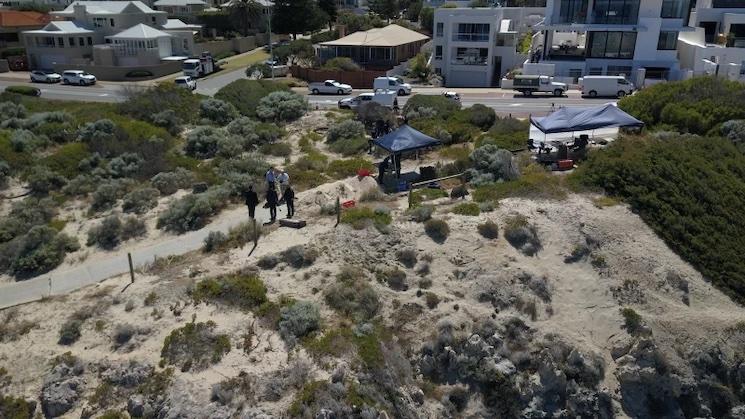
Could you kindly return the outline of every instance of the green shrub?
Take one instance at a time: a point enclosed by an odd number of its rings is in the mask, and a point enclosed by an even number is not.
[[[92,196],[93,198],[91,205],[91,212],[98,212],[110,209],[115,205],[117,200],[123,197],[126,193],[132,182],[120,181],[115,180],[102,183],[97,187]]]
[[[431,115],[441,120],[447,119],[461,108],[460,103],[449,99],[443,96],[433,95],[413,95],[407,102],[403,109],[403,114],[407,115],[412,111],[417,112],[422,108],[428,108],[433,110],[435,115]]]
[[[356,155],[362,152],[368,148],[368,140],[363,137],[359,137],[346,140],[341,140],[330,144],[329,148],[332,152],[340,154],[344,156],[349,156]]]
[[[337,179],[343,179],[348,177],[357,175],[358,172],[363,169],[372,172],[375,167],[369,160],[362,158],[351,158],[349,159],[335,159],[330,162],[326,170],[329,175]]]
[[[11,102],[5,101],[0,103],[0,121],[10,120],[16,118],[21,119],[25,118],[27,114],[27,109],[22,105]]]
[[[476,145],[477,147],[488,144],[494,145],[501,149],[512,150],[522,149],[526,146],[530,126],[530,122],[526,120],[522,120],[507,117],[509,118],[497,118],[494,124],[486,135],[477,141]]]
[[[475,149],[472,153],[470,158],[473,164],[473,168],[468,171],[471,177],[471,183],[476,186],[501,180],[506,181],[514,180],[520,177],[520,173],[515,160],[510,152],[503,149],[499,149],[496,145],[487,144]]]
[[[491,220],[489,220],[484,223],[477,225],[477,229],[480,235],[488,239],[497,239],[499,235],[499,228],[498,224]]]
[[[172,172],[163,172],[156,175],[151,179],[151,184],[163,195],[170,195],[176,192],[177,190],[189,188],[195,182],[194,175],[189,171],[182,168],[178,168]]]
[[[256,111],[260,100],[271,92],[280,91],[290,91],[287,86],[279,83],[275,83],[267,80],[251,80],[242,79],[233,82],[223,87],[216,93],[215,98],[231,103],[242,115],[250,117],[257,117]]]
[[[6,161],[0,160],[0,189],[1,189],[7,185],[7,181],[11,175],[11,171],[10,167]]]
[[[476,216],[480,215],[480,208],[478,204],[474,202],[463,203],[459,204],[452,209],[452,212],[456,214],[470,216]]]
[[[411,195],[411,207],[415,208],[419,206],[424,202],[440,198],[448,197],[448,193],[442,189],[428,188],[424,188],[413,191]]]
[[[265,144],[261,146],[259,150],[263,154],[279,157],[289,157],[292,153],[292,149],[289,143],[275,143],[273,144]]]
[[[216,325],[212,320],[202,323],[188,323],[183,327],[175,329],[165,338],[161,354],[162,359],[167,364],[179,366],[182,371],[197,371],[205,369],[214,364],[219,363],[223,356],[229,352],[231,348],[229,335],[215,333]]]
[[[266,294],[266,288],[263,283],[257,276],[249,275],[229,275],[216,278],[202,280],[197,283],[191,295],[195,302],[214,301],[248,310],[253,309],[268,301]]]
[[[643,321],[641,316],[632,309],[628,307],[623,307],[625,308],[620,309],[621,314],[624,319],[624,326],[623,326],[630,335],[634,335],[638,334],[640,330],[643,325]]]
[[[280,91],[270,93],[261,99],[256,109],[256,115],[261,119],[265,121],[282,122],[290,122],[298,119],[304,115],[309,109],[308,101],[302,96],[293,92]]]
[[[344,71],[360,71],[362,68],[351,59],[347,57],[335,57],[325,62],[323,66],[324,69]]]
[[[342,213],[341,220],[342,223],[350,224],[354,228],[360,230],[372,225],[378,226],[385,225],[389,225],[392,221],[390,214],[378,212],[368,207],[358,207],[344,210]]]
[[[407,214],[410,216],[413,221],[421,223],[430,220],[432,215],[434,211],[434,207],[427,205],[420,205],[407,210]]]
[[[451,190],[450,194],[450,198],[453,199],[461,199],[469,195],[469,191],[465,185],[458,185]]]
[[[147,228],[144,221],[134,216],[127,216],[122,223],[121,230],[121,239],[125,241],[130,239],[144,236],[147,232]]]
[[[324,293],[324,297],[326,302],[330,307],[344,315],[353,318],[358,321],[365,321],[373,318],[380,311],[381,304],[378,296],[374,289],[367,283],[367,279],[362,275],[359,274],[359,270],[351,267],[344,267],[337,277],[337,282],[326,289]]]
[[[36,407],[36,403],[27,401],[21,398],[10,395],[0,395],[0,417],[11,419],[29,419],[33,417]]]
[[[210,122],[219,126],[224,126],[238,117],[238,112],[233,105],[220,99],[209,98],[201,101],[200,104],[200,117]]]
[[[67,183],[67,179],[43,166],[37,166],[33,168],[31,173],[27,177],[28,186],[31,192],[35,195],[46,195],[50,192],[59,190]]]
[[[329,127],[327,134],[327,142],[332,143],[342,140],[348,140],[363,137],[365,136],[365,127],[361,122],[353,120],[344,120]]]
[[[77,319],[71,319],[66,322],[62,325],[60,329],[59,334],[58,344],[63,345],[70,345],[76,342],[80,338],[81,334],[82,321]]]
[[[438,306],[440,302],[440,298],[435,293],[429,292],[427,292],[423,295],[425,295],[425,300],[426,304],[429,309],[433,309],[437,307]]]
[[[449,235],[450,231],[448,224],[443,220],[435,219],[431,219],[424,223],[425,232],[432,240],[438,243],[442,243],[446,240]]]
[[[100,224],[89,229],[86,244],[89,246],[96,245],[106,250],[110,250],[118,246],[121,240],[121,230],[122,226],[121,221],[117,215],[111,215],[103,220]]]
[[[223,233],[219,231],[210,231],[203,241],[203,245],[202,249],[205,253],[209,253],[217,251],[225,247],[225,246],[228,241],[228,237]]]
[[[175,117],[180,121],[191,123],[197,122],[199,115],[200,96],[178,86],[172,83],[162,83],[150,88],[129,91],[126,101],[117,105],[118,112],[144,121],[151,121],[157,125],[164,126],[156,122],[156,115],[167,110],[173,111]]]
[[[80,163],[91,156],[86,144],[77,142],[62,145],[50,155],[41,159],[40,164],[47,167],[53,171],[62,175],[68,178],[73,178],[82,172],[79,167]]]
[[[394,268],[387,271],[381,273],[382,278],[385,283],[392,289],[398,291],[404,291],[408,290],[408,284],[406,280],[406,273],[398,268]]]
[[[187,134],[184,150],[186,155],[201,159],[206,159],[214,157],[218,150],[218,144],[226,139],[224,131],[218,128],[209,126],[199,126]]]
[[[158,189],[152,188],[144,188],[140,189],[137,189],[127,194],[123,197],[122,212],[128,213],[133,212],[137,214],[143,214],[156,206],[158,201],[159,193]]]
[[[527,218],[521,215],[514,215],[509,217],[505,220],[504,235],[506,240],[514,247],[527,256],[534,256],[542,247],[534,225],[530,224]]]
[[[512,181],[488,183],[479,185],[474,192],[473,199],[478,202],[496,202],[503,198],[512,197],[526,197],[536,199],[566,199],[567,193],[562,183],[562,178],[554,175],[543,167],[536,164],[531,164],[524,169],[518,179]]]
[[[299,269],[303,267],[311,266],[319,256],[317,250],[308,246],[296,245],[284,250],[281,254],[282,260],[289,265],[296,269]]]
[[[745,302],[745,265],[739,262],[739,255],[745,254],[745,242],[736,238],[745,237],[745,220],[732,214],[738,214],[745,205],[745,156],[728,139],[682,136],[665,140],[646,138],[628,138],[617,141],[601,152],[591,153],[588,160],[571,176],[584,185],[602,188],[610,195],[623,198],[631,207],[666,243],[669,247],[704,275],[714,285],[738,302]]]
[[[47,145],[46,139],[38,137],[31,131],[24,129],[17,129],[12,132],[10,139],[14,151],[30,153]]]
[[[31,96],[35,97],[40,95],[40,91],[38,88],[31,86],[13,85],[15,86],[9,86],[5,88],[5,92],[10,93],[18,94],[26,96]]]
[[[213,187],[205,193],[188,195],[172,203],[170,207],[159,216],[157,223],[157,228],[179,233],[183,233],[187,231],[196,230],[204,226],[211,216],[215,215],[225,207],[228,203],[229,192],[225,188],[219,187]]]
[[[280,335],[290,347],[294,346],[298,339],[302,338],[314,331],[319,330],[320,326],[320,315],[319,308],[313,303],[306,301],[300,301],[287,307],[283,307],[280,312],[279,329]]]
[[[51,221],[57,212],[57,205],[49,198],[38,198],[30,197],[25,199],[11,204],[10,212],[0,219],[0,243],[9,241],[28,232],[33,226],[40,225],[46,225]]]
[[[20,278],[25,278],[45,273],[55,268],[64,260],[65,254],[79,249],[79,245],[76,240],[63,233],[59,233],[55,229],[45,226],[38,225],[33,227],[25,234],[4,245],[4,248],[0,248],[0,267],[4,266],[6,271]]]

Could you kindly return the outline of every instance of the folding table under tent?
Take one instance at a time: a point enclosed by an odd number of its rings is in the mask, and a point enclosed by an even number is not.
[[[403,125],[396,130],[374,140],[373,143],[377,146],[385,150],[393,156],[393,161],[394,167],[400,167],[400,161],[395,161],[399,155],[398,160],[400,160],[400,155],[405,152],[409,152],[441,145],[441,142],[407,125]]]
[[[606,104],[601,106],[586,108],[579,108],[575,107],[571,108],[564,107],[544,117],[530,117],[531,124],[545,134],[567,133],[571,132],[592,131],[599,129],[610,128],[642,128],[644,123],[623,111],[613,104]]]

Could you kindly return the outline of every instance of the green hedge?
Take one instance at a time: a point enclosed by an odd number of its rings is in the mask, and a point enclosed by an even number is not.
[[[256,108],[261,98],[275,91],[289,91],[290,89],[285,85],[267,80],[249,80],[242,79],[233,82],[220,89],[214,97],[232,104],[243,115],[256,118]]]
[[[30,86],[9,86],[4,90],[9,93],[13,93],[28,96],[40,96],[40,91],[38,88]]]

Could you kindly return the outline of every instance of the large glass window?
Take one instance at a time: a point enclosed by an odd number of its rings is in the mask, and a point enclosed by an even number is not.
[[[442,59],[443,51],[443,47],[441,46],[436,46],[435,49],[435,57],[433,58],[438,59],[436,60]]]
[[[685,19],[690,11],[690,0],[663,0],[661,12],[661,18],[670,18]]]
[[[559,21],[558,23],[586,23],[588,3],[588,0],[560,0]]]
[[[436,35],[437,37],[441,37],[443,36],[444,28],[444,23],[442,22],[437,22],[436,27]]]
[[[639,10],[640,0],[596,0],[593,7],[593,23],[604,24],[625,24],[632,25],[637,23]]]
[[[660,50],[675,50],[677,46],[678,31],[661,31],[659,37],[657,49]]]
[[[459,65],[476,65],[485,66],[488,62],[488,48],[457,48],[455,56],[452,59],[452,64]]]
[[[595,58],[607,58],[632,59],[634,55],[636,39],[637,34],[634,32],[590,32],[588,44],[589,49],[586,57]]]
[[[480,42],[489,41],[490,24],[479,24],[459,23],[457,33],[453,34],[453,41]]]

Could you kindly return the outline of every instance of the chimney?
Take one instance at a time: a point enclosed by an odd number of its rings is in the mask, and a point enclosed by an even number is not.
[[[339,38],[342,38],[346,36],[347,34],[347,30],[346,25],[336,25],[336,30],[337,28]]]
[[[75,21],[85,22],[86,14],[86,6],[81,4],[75,3],[74,2],[73,9],[73,16]]]

